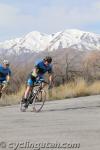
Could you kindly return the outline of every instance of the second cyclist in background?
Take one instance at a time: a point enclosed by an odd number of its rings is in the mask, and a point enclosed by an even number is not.
[[[11,75],[11,71],[9,67],[10,64],[8,60],[4,60],[2,64],[0,64],[0,96],[1,98],[2,93],[5,89],[9,83]]]

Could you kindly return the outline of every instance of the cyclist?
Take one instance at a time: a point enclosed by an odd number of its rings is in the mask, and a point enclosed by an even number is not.
[[[52,72],[53,74],[52,69],[52,63],[51,65],[52,61],[52,58],[50,56],[46,56],[44,59],[36,62],[33,69],[28,78],[27,82],[27,86],[25,91],[24,96],[22,99],[22,103],[26,104],[25,103],[27,102],[27,97],[30,91],[31,91],[34,84],[34,83],[40,81],[45,79],[43,77],[46,72],[50,73],[49,74],[49,87],[52,87],[52,77],[53,79]]]
[[[8,60],[3,60],[3,62],[4,63],[0,64],[0,84],[3,85],[3,86],[4,87],[0,86],[0,96],[1,97],[3,91],[7,86],[9,84],[11,73],[11,71],[9,67],[10,64]]]

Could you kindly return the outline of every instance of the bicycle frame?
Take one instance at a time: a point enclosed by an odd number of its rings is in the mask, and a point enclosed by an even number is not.
[[[34,83],[33,88],[30,94],[32,94],[30,99],[33,99],[33,103],[34,101],[34,100],[38,93],[40,91],[44,88],[46,84],[49,84],[45,81],[43,81],[37,84],[35,84]],[[39,86],[38,89],[34,90],[34,88],[37,86]],[[31,100],[27,101],[30,103]]]
[[[26,108],[24,110],[22,109],[23,107],[21,104],[21,110],[24,111],[28,108],[29,104],[31,104],[35,107],[32,108],[35,108],[35,111],[38,112],[41,110],[43,106],[46,99],[46,93],[44,89],[43,91],[43,89],[46,84],[48,84],[46,81],[42,81],[42,82],[34,84],[33,87],[33,88],[29,95],[27,99],[27,101],[24,108]],[[38,87],[36,90],[34,89],[37,85]],[[43,84],[44,82],[45,84]]]

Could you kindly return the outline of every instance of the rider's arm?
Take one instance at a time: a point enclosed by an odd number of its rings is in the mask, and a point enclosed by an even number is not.
[[[53,81],[53,72],[52,65],[50,65],[50,69],[48,70],[49,78],[50,85],[52,85]]]
[[[9,84],[10,78],[11,80],[11,75],[12,73],[10,69],[9,70],[7,77],[6,75],[6,80]]]
[[[50,90],[53,86],[53,71],[51,70],[52,71],[47,73],[49,73],[49,88]]]
[[[49,74],[49,85],[48,89],[51,89],[53,86],[53,74]]]
[[[51,85],[53,80],[53,75],[51,74],[49,74],[49,81]]]
[[[36,62],[34,65],[34,67],[32,71],[32,76],[37,77],[39,69],[39,62]]]
[[[9,75],[7,75],[6,79],[7,83],[9,83],[11,76]]]
[[[38,73],[37,67],[34,67],[33,71],[32,69],[32,75],[35,77],[37,77],[37,73]]]

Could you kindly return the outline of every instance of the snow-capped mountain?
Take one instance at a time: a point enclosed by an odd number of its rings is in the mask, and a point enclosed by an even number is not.
[[[0,54],[2,50],[3,51],[7,51],[5,52],[10,55],[11,54],[18,54],[16,55],[23,53],[27,53],[38,52],[46,50],[51,51],[64,48],[71,48],[76,49],[80,51],[87,50],[100,50],[100,35],[93,33],[77,30],[71,29],[73,30],[68,30],[62,31],[52,34],[49,35],[45,34],[35,31],[29,33],[25,36],[7,41],[0,43]]]

